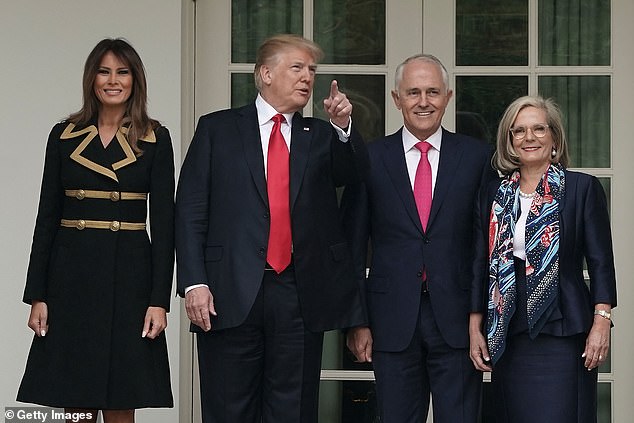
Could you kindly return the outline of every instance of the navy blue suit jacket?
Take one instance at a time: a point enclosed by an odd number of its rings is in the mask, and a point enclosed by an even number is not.
[[[241,108],[219,111],[201,117],[181,170],[176,203],[176,241],[178,292],[182,297],[186,287],[197,283],[207,283],[213,295],[218,317],[212,317],[212,330],[235,327],[244,322],[254,302],[262,281],[265,267],[270,222],[262,147],[255,103]],[[364,318],[357,308],[360,301],[359,287],[354,280],[350,251],[343,232],[338,206],[336,187],[360,180],[367,166],[367,150],[360,136],[354,129],[348,143],[341,142],[330,124],[319,119],[305,118],[296,112],[292,121],[290,160],[290,196],[293,256],[298,295],[305,324],[308,330],[320,331],[360,324]]]
[[[559,207],[560,213],[560,244],[559,249],[560,273],[558,306],[552,313],[557,319],[562,316],[562,332],[558,335],[565,336],[588,332],[592,326],[594,305],[598,303],[611,304],[614,308],[617,302],[615,273],[611,233],[606,197],[598,179],[591,175],[565,170],[565,196]],[[472,291],[472,311],[486,314],[488,290],[488,280],[489,236],[488,231],[491,207],[501,180],[491,182],[481,193],[478,200],[475,223],[477,244]],[[589,286],[584,282],[583,267],[584,257],[586,261],[590,282]]]
[[[381,351],[402,351],[411,341],[418,318],[421,295],[422,269],[426,269],[430,297],[436,322],[446,342],[454,348],[465,348],[468,344],[468,320],[473,252],[473,209],[480,187],[497,176],[491,167],[489,146],[473,138],[449,132],[443,129],[438,170],[427,231],[423,231],[419,218],[407,169],[402,141],[402,130],[372,143],[368,146],[370,158],[370,173],[365,183],[347,187],[342,204],[346,229],[352,242],[356,276],[364,292],[368,321],[373,337],[373,349]],[[371,246],[369,276],[365,277],[368,238]]]

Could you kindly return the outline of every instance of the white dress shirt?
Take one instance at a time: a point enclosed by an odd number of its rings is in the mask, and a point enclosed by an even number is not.
[[[426,141],[432,146],[427,153],[428,159],[430,163],[432,175],[432,199],[435,186],[438,170],[442,137],[442,129],[440,126],[435,133],[425,140],[418,140],[404,125],[402,132],[402,138],[407,168],[412,189],[414,189],[414,184],[417,167],[421,157],[421,152],[414,146],[421,141]]]

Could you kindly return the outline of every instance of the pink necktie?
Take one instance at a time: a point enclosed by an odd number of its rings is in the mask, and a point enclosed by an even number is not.
[[[281,132],[281,123],[286,120],[282,114],[276,114],[272,119],[274,123],[270,137],[268,149],[267,168],[267,188],[269,201],[270,219],[270,231],[267,252],[267,262],[279,275],[291,262],[291,230],[289,200],[289,151]]]
[[[419,216],[423,230],[426,230],[430,212],[432,199],[432,178],[431,167],[429,162],[427,153],[431,146],[428,142],[423,141],[416,143],[415,147],[421,152],[421,157],[417,167],[414,184],[414,196]]]

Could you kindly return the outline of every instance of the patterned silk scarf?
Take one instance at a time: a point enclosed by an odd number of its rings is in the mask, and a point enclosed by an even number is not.
[[[565,191],[565,177],[563,167],[558,164],[553,164],[548,167],[537,187],[526,222],[525,246],[526,254],[527,312],[529,336],[534,339],[547,321],[556,303],[559,287],[559,207]],[[509,323],[515,310],[516,290],[513,251],[513,240],[516,222],[520,215],[519,187],[520,173],[516,171],[501,183],[496,194],[491,211],[489,229],[489,290],[487,320],[487,337],[489,352],[495,365],[504,351]]]

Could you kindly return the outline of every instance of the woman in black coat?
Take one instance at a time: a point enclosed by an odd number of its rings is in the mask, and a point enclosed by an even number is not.
[[[68,411],[89,413],[85,421],[95,421],[98,410],[102,410],[105,423],[133,422],[136,407],[173,407],[165,333],[173,272],[173,221],[174,169],[172,145],[168,130],[146,114],[147,91],[144,67],[136,51],[123,39],[103,39],[92,51],[86,61],[83,79],[83,108],[53,128],[48,139],[39,205],[23,301],[32,305],[28,325],[35,333],[23,379],[18,392],[18,401],[64,408]],[[145,231],[148,209],[151,237]]]
[[[568,170],[568,149],[559,108],[549,99],[526,96],[515,100],[507,109],[499,125],[495,165],[504,177],[482,192],[476,211],[478,253],[475,261],[470,322],[470,356],[476,368],[482,371],[491,371],[492,388],[496,421],[514,423],[550,422],[565,423],[596,423],[597,385],[597,368],[608,356],[612,309],[616,304],[616,284],[610,225],[605,195],[597,177]],[[587,264],[589,284],[584,281],[584,259]]]

